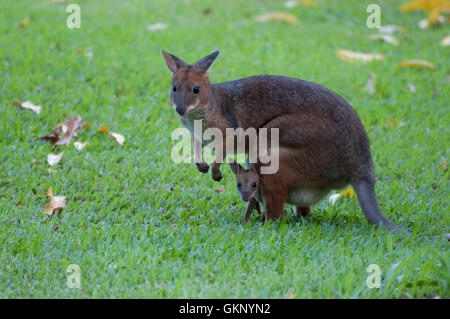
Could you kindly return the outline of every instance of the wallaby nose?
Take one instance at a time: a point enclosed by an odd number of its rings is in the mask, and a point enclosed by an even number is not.
[[[251,196],[251,194],[247,192],[243,193],[242,194],[242,200],[246,202],[250,200]]]
[[[181,114],[181,116],[185,114],[186,110],[183,106],[181,106],[177,105],[176,107],[176,111],[180,116]]]

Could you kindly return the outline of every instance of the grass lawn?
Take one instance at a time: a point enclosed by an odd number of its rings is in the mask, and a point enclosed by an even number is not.
[[[450,233],[449,176],[445,161],[449,161],[449,84],[432,100],[432,94],[449,74],[450,48],[441,47],[440,40],[450,31],[448,26],[420,30],[416,24],[427,15],[421,11],[399,12],[399,0],[380,1],[382,23],[404,26],[407,32],[393,34],[401,43],[397,46],[368,39],[377,30],[366,27],[368,1],[317,1],[318,6],[286,9],[283,1],[196,1],[93,0],[69,1],[81,5],[81,29],[67,29],[67,3],[54,3],[50,0],[13,0],[0,3],[0,297],[70,297],[246,298],[386,298],[450,297],[450,245],[442,239],[424,240],[423,234]],[[176,164],[171,161],[171,131],[181,126],[173,109],[169,107],[170,74],[160,53],[162,48],[192,63],[218,48],[221,52],[210,72],[211,82],[221,82],[258,74],[286,75],[324,84],[348,100],[360,116],[369,135],[377,179],[377,194],[381,208],[392,221],[415,232],[411,239],[369,226],[355,198],[341,197],[333,207],[327,200],[314,207],[312,218],[296,220],[292,206],[286,206],[286,221],[260,225],[255,215],[247,225],[241,225],[245,208],[238,195],[230,168],[223,165],[224,179],[218,183],[198,172],[194,164]],[[79,131],[76,141],[91,143],[80,152],[71,143],[52,152],[52,144],[29,140],[52,131],[60,121],[79,115],[90,125]],[[337,49],[386,54],[386,60],[360,64],[343,62],[336,55]],[[290,12],[300,19],[297,25],[279,22],[255,23],[257,15],[275,11]],[[55,195],[66,195],[67,207],[50,218],[42,210],[49,201],[45,194],[51,186]],[[377,263],[381,271],[381,289],[369,289],[366,284],[368,265]],[[68,265],[77,263],[81,270],[81,289],[71,289],[66,285]],[[422,58],[433,63],[437,70],[398,67],[399,61]],[[101,124],[126,137],[123,147],[111,138],[97,131]],[[13,105],[12,100],[30,101],[43,107],[40,115]],[[63,152],[63,159],[50,173],[46,154]],[[363,90],[372,72],[376,77],[376,93],[372,95]],[[168,28],[149,32],[148,25],[167,22]],[[215,191],[222,184],[224,192]]]

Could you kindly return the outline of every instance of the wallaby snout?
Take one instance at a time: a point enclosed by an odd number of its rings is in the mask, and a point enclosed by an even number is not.
[[[176,105],[175,109],[177,113],[181,116],[183,116],[186,112],[186,108],[184,106]]]

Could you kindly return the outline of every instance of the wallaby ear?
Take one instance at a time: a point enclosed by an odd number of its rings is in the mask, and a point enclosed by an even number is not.
[[[259,173],[259,168],[258,168],[254,165],[252,165],[251,170],[256,173],[259,174],[260,172]]]
[[[230,161],[230,167],[232,171],[236,176],[242,168],[243,170],[243,167],[239,164],[231,160]]]
[[[209,69],[212,64],[215,60],[219,54],[219,51],[216,51],[211,54],[201,59],[193,65],[193,67],[207,74],[208,76]]]
[[[168,67],[171,72],[174,73],[180,68],[184,66],[188,66],[189,65],[179,58],[163,50],[161,50],[162,53]]]

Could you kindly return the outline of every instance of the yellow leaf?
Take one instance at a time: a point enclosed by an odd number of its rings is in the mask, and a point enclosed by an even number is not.
[[[29,20],[28,18],[24,18],[20,23],[19,26],[22,27],[27,27],[29,24]]]
[[[432,24],[439,23],[439,10],[440,9],[436,8],[432,10],[431,11],[428,18],[429,23]]]
[[[336,54],[341,60],[350,62],[357,61],[364,63],[371,62],[369,61],[376,60],[381,61],[385,60],[386,57],[384,55],[378,54],[363,53],[350,51],[348,50],[337,50]]]
[[[107,134],[109,133],[108,129],[103,125],[97,130],[102,133]]]
[[[388,119],[387,122],[391,127],[395,128],[399,127],[403,127],[405,125],[403,121],[395,119],[391,118],[393,119]]]
[[[310,7],[316,6],[318,5],[316,1],[308,0],[304,0],[302,1],[288,1],[284,4],[286,8],[291,8],[299,6]]]
[[[379,34],[374,34],[369,37],[372,40],[382,40],[382,41],[395,45],[396,47],[399,43],[397,39],[391,35],[385,34],[381,34],[381,33]]]
[[[429,62],[425,60],[421,60],[413,59],[414,60],[409,60],[403,61],[398,64],[399,67],[422,67],[434,70],[436,70],[436,67],[432,64]]]
[[[297,17],[295,15],[286,13],[279,12],[275,12],[273,13],[269,13],[258,16],[256,19],[257,22],[279,21],[288,22],[286,23],[296,24],[299,22]]]
[[[348,190],[344,190],[344,191],[340,193],[344,196],[348,196],[349,198],[353,198],[355,194],[353,189],[346,189]]]
[[[427,11],[431,11],[435,9],[448,9],[450,6],[450,1],[446,0],[421,0],[417,1],[413,1],[409,3],[405,4],[400,7],[401,11],[420,10]]]

